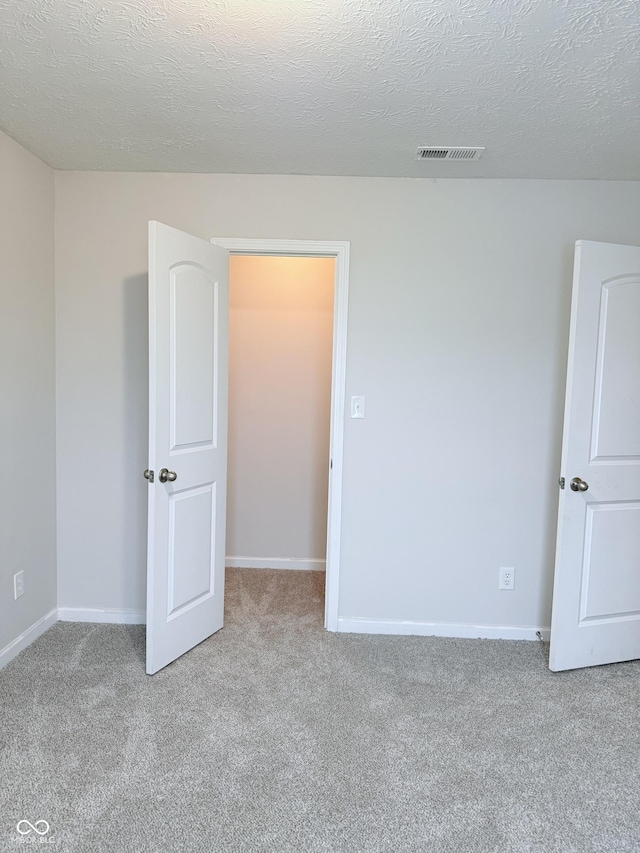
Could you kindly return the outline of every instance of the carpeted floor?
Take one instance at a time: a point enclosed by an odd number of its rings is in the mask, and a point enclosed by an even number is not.
[[[227,621],[224,630],[152,678],[144,675],[144,628],[58,623],[0,673],[1,733],[0,850],[16,850],[21,837],[15,828],[19,820],[47,820],[58,851],[234,851],[376,853],[476,853],[636,852],[640,850],[640,661],[562,674],[548,671],[544,646],[539,643],[327,634],[322,627],[322,574],[237,569],[227,573]]]

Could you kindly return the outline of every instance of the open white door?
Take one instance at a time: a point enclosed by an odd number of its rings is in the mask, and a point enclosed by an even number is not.
[[[566,484],[560,498],[549,668],[556,671],[640,658],[640,248],[580,240],[576,245],[561,474]]]
[[[149,324],[150,370],[149,469],[145,474],[149,481],[146,658],[146,673],[153,674],[223,627],[226,494],[228,347],[228,250],[156,222],[149,222]]]

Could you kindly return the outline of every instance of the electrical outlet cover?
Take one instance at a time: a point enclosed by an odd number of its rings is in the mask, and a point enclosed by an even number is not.
[[[515,569],[512,567],[500,567],[499,572],[499,590],[513,590],[515,586]]]

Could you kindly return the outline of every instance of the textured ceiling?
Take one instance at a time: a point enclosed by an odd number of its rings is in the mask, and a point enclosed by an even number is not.
[[[344,175],[640,179],[640,2],[634,0],[234,0],[0,0],[0,127],[56,169],[86,169]],[[488,149],[478,163],[414,162],[417,145],[481,145]]]

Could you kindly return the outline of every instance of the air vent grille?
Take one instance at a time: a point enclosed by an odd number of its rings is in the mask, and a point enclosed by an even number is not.
[[[441,160],[472,161],[478,160],[486,149],[483,147],[439,147],[419,147],[416,152],[415,160]]]

